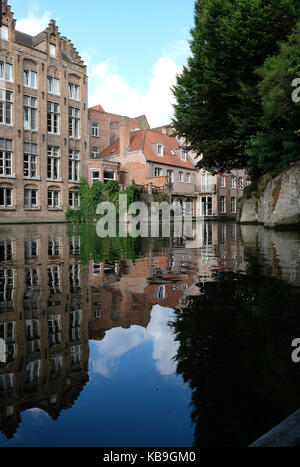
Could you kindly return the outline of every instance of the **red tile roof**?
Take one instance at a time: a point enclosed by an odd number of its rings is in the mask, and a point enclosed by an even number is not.
[[[150,130],[141,130],[139,131],[132,131],[130,135],[130,146],[128,151],[129,153],[133,152],[142,151],[147,161],[152,162],[196,170],[195,166],[187,156],[186,161],[182,161],[179,154],[181,148],[176,138]],[[99,155],[99,158],[112,156],[116,156],[120,154],[120,143],[119,140],[112,144]],[[158,156],[153,146],[157,144],[164,144],[164,156]],[[173,155],[171,151],[175,152]]]

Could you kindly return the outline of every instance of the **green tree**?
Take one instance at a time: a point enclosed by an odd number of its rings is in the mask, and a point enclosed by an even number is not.
[[[284,41],[293,30],[299,17],[300,5],[299,1],[289,0],[197,0],[195,4],[195,25],[191,32],[191,55],[183,71],[177,78],[177,85],[172,89],[176,99],[174,125],[179,136],[185,138],[187,149],[192,150],[200,157],[198,167],[214,171],[219,164],[228,169],[247,167],[249,158],[245,149],[251,137],[256,134],[263,111],[257,87],[260,79],[256,69],[264,64],[266,58],[279,52],[278,41]]]
[[[295,31],[289,38],[287,42],[282,43],[280,49],[280,53],[267,59],[262,67],[257,70],[257,74],[261,79],[258,88],[263,110],[263,115],[260,121],[260,130],[251,139],[246,151],[250,157],[250,170],[255,171],[257,167],[263,173],[271,171],[275,174],[284,169],[289,162],[300,157],[300,137],[299,133],[300,123],[300,103],[295,103],[292,99],[292,83],[295,78],[300,78],[300,21]]]

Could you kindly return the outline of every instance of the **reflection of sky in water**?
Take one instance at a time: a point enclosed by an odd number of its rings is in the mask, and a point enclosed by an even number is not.
[[[96,446],[119,447],[142,446],[147,447],[156,446],[187,447],[193,445],[194,427],[191,421],[191,390],[183,381],[182,377],[176,375],[176,364],[172,361],[177,352],[177,344],[174,340],[172,328],[167,324],[174,319],[174,311],[169,308],[163,308],[156,304],[151,311],[151,321],[146,329],[135,325],[128,329],[115,328],[109,331],[101,342],[90,341],[90,381],[83,389],[71,409],[63,410],[58,420],[54,421],[43,411],[37,408],[24,411],[21,415],[22,421],[12,440],[7,440],[0,433],[0,446]]]
[[[172,358],[177,354],[178,344],[174,340],[171,327],[167,324],[173,317],[173,310],[156,305],[152,310],[151,315],[151,322],[146,329],[136,326],[126,330],[119,328],[110,330],[103,341],[94,344],[94,350],[96,354],[91,361],[91,367],[92,373],[100,374],[105,377],[110,378],[117,372],[120,364],[120,359],[131,350],[148,341],[152,343],[153,349],[152,354],[156,369],[160,375],[171,375],[176,372],[176,366]]]

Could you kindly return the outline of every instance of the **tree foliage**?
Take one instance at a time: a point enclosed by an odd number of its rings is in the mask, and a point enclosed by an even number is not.
[[[264,173],[271,170],[274,174],[279,173],[292,160],[299,158],[300,152],[300,137],[299,133],[300,125],[300,103],[295,103],[292,99],[292,84],[295,77],[300,78],[300,21],[295,31],[288,39],[288,41],[281,44],[279,54],[268,58],[262,67],[257,70],[257,74],[261,77],[261,81],[258,86],[259,93],[263,109],[263,115],[260,121],[260,130],[251,138],[247,148],[247,152],[250,157],[250,170],[254,172],[257,168]]]
[[[267,58],[279,52],[278,42],[285,40],[295,27],[300,9],[300,2],[292,0],[195,0],[195,24],[191,32],[191,55],[183,71],[177,78],[177,85],[172,89],[176,99],[174,125],[178,135],[185,139],[187,149],[195,152],[200,158],[198,167],[214,171],[219,164],[228,169],[248,167],[249,155],[246,149],[250,139],[258,130],[263,111],[258,85],[261,79],[260,75],[255,71],[262,66]]]
[[[110,202],[114,204],[116,208],[116,212],[118,213],[119,207],[119,196],[123,194],[127,195],[127,201],[129,205],[140,199],[140,192],[138,187],[134,182],[123,191],[120,190],[119,182],[111,180],[106,184],[99,182],[94,183],[90,188],[85,178],[80,179],[81,184],[79,192],[80,202],[80,208],[76,210],[68,208],[66,214],[66,218],[67,222],[76,223],[80,224],[93,222],[99,217],[96,213],[98,205],[103,202]]]

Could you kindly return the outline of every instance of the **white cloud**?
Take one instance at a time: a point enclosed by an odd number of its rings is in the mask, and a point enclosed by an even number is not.
[[[48,25],[51,18],[51,11],[45,11],[41,16],[39,13],[39,7],[37,2],[31,2],[30,7],[27,17],[22,19],[18,20],[16,25],[16,29],[23,32],[34,36],[38,34],[44,30]]]
[[[174,98],[170,88],[176,83],[176,75],[181,72],[182,67],[177,65],[173,59],[164,55],[158,59],[149,78],[149,88],[148,92],[144,94],[140,93],[123,80],[112,58],[92,67],[91,72],[90,85],[95,89],[90,96],[89,105],[92,106],[99,104],[107,111],[131,117],[146,114],[150,124],[153,127],[169,123],[173,113],[173,108]]]
[[[172,320],[174,313],[173,309],[165,308],[158,305],[153,307],[151,314],[151,321],[147,329],[142,328],[138,326],[133,326],[127,330],[119,328],[110,330],[103,341],[95,343],[96,349],[96,354],[93,358],[92,363],[92,368],[94,373],[99,374],[107,378],[112,378],[114,374],[118,371],[121,357],[126,354],[131,350],[139,346],[146,341],[151,341],[153,345],[153,351],[152,356],[158,373],[163,376],[171,375],[176,372],[176,364],[172,359],[177,353],[179,343],[174,340],[174,336],[171,328],[168,323]]]

